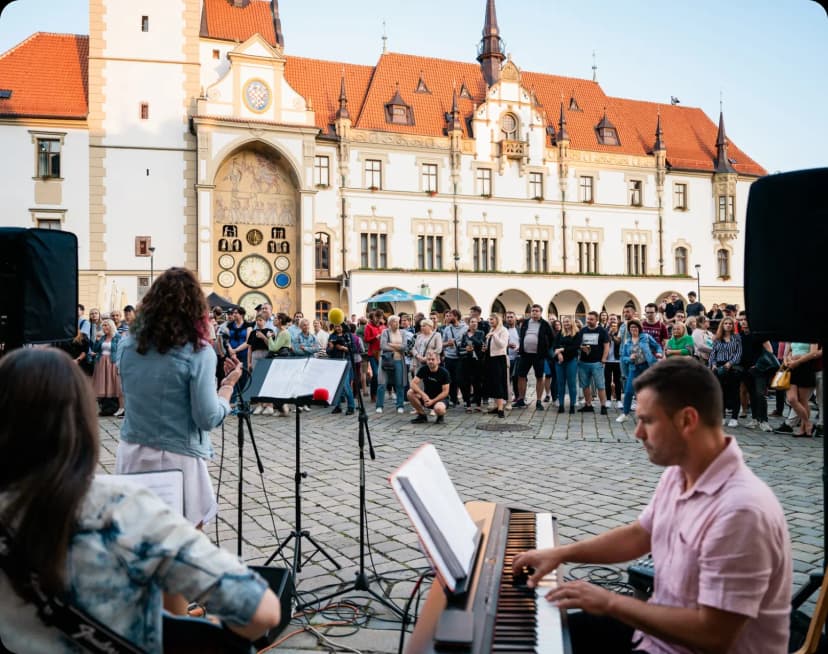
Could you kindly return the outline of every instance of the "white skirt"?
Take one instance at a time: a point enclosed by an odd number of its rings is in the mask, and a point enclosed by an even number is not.
[[[209,472],[205,461],[199,458],[170,452],[143,445],[120,441],[116,454],[116,474],[122,474],[179,469],[183,471],[184,487],[183,491],[184,505],[184,517],[195,525],[202,523],[206,525],[219,512]]]

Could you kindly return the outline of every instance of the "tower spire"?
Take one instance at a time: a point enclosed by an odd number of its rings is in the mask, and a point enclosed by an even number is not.
[[[384,19],[382,23],[383,28],[382,43],[382,54],[387,54],[387,44],[388,38],[386,28],[386,22]]]
[[[569,141],[569,137],[566,128],[566,121],[564,111],[564,103],[562,99],[560,106],[560,113],[558,127],[557,141]]]
[[[729,160],[727,154],[727,145],[728,145],[724,122],[722,106],[720,100],[720,114],[716,144],[717,150],[715,172],[720,173],[736,173]]]
[[[597,67],[596,52],[594,49],[592,52],[592,57],[593,61],[592,66],[593,75],[592,80],[593,82],[597,82]]]
[[[284,49],[284,38],[282,33],[281,22],[279,15],[278,0],[271,0],[270,4],[274,30],[275,38],[277,45]]]
[[[659,107],[657,118],[656,132],[655,133],[656,139],[653,148],[653,152],[661,152],[666,150],[666,147],[663,141],[663,133],[661,124],[660,109]]]
[[[348,103],[346,92],[345,77],[345,72],[343,66],[341,77],[339,105],[336,115],[336,119],[346,118],[350,118],[349,112],[347,107]]]
[[[477,60],[480,62],[484,78],[489,86],[493,85],[499,79],[501,62],[505,59],[503,40],[500,35],[496,14],[495,0],[487,0],[484,24]]]
[[[450,131],[457,130],[461,130],[462,126],[460,118],[460,113],[458,103],[458,96],[456,87],[456,83],[455,83],[452,96],[452,104],[450,112],[449,129]]]

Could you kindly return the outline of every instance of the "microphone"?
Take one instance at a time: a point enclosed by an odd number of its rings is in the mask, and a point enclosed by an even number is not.
[[[344,323],[345,315],[341,308],[332,308],[328,313],[328,318],[329,322],[333,325],[338,325]]]

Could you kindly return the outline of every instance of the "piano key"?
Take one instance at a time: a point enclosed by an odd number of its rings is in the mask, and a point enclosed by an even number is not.
[[[562,631],[561,611],[557,606],[552,604],[545,599],[545,595],[553,588],[557,586],[557,572],[552,572],[545,576],[536,588],[536,628],[537,652],[544,652],[550,654],[564,654],[564,647]],[[535,513],[536,529],[535,547],[539,549],[557,546],[551,513],[546,513]]]

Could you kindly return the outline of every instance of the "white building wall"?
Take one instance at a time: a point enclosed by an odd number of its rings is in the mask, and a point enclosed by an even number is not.
[[[227,57],[227,53],[234,48],[225,42],[205,40],[201,40],[199,46],[199,56],[201,64],[200,69],[200,83],[203,92],[210,86],[216,83],[219,79],[225,75],[230,68],[230,63]],[[213,55],[214,51],[218,51],[219,55],[216,59]]]
[[[182,61],[184,56],[182,35],[184,30],[184,15],[185,3],[180,0],[141,0],[141,2],[117,2],[117,10],[110,9],[104,13],[105,29],[105,39],[104,58],[138,58],[146,60]],[[142,16],[147,16],[149,20],[149,29],[146,33],[142,31]]]

